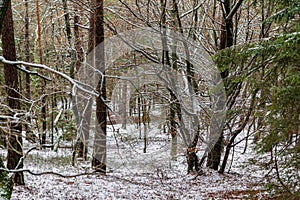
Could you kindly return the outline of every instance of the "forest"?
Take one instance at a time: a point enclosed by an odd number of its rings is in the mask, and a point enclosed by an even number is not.
[[[179,199],[300,199],[300,2],[295,0],[64,0],[0,0],[0,199]]]

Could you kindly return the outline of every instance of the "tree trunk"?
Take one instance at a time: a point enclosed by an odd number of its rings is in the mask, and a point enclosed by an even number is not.
[[[224,8],[223,11],[223,22],[220,40],[219,50],[221,50],[230,47],[234,44],[233,19],[234,14],[235,14],[242,3],[242,0],[237,1],[235,5],[233,7],[232,4],[232,0],[224,0],[222,3]],[[215,144],[208,154],[207,161],[207,166],[215,170],[217,170],[221,160],[221,156],[223,145],[222,147],[223,139],[223,130],[222,132]],[[224,80],[229,74],[229,69],[227,69],[221,72],[221,78]],[[216,133],[211,133],[214,134]]]
[[[141,101],[142,105],[141,104],[142,110],[142,120],[144,131],[144,138],[143,136],[144,144],[143,153],[146,153],[147,151],[147,136],[148,138],[147,134],[148,130],[147,125],[147,102],[145,98],[146,97],[142,97]],[[144,86],[144,93],[145,91],[145,84]]]
[[[128,82],[124,81],[122,83],[121,93],[122,101],[120,106],[121,106],[120,112],[122,119],[122,129],[126,129],[127,121],[127,116],[128,118],[127,111],[127,94],[128,92],[127,87],[127,83]]]
[[[177,148],[178,145],[177,140],[177,133],[176,117],[176,96],[171,93],[170,94],[171,98],[171,102],[172,102],[170,106],[169,113],[169,120],[168,118],[170,125],[169,130],[169,134],[170,134],[172,138],[171,149],[171,158],[172,160],[176,160]]]
[[[219,165],[220,163],[222,148],[223,148],[222,144],[223,138],[223,134],[221,134],[217,141],[214,145],[212,150],[208,153],[207,162],[207,167],[212,168],[210,169],[218,170]]]
[[[103,0],[94,0],[92,4],[92,9],[94,9],[92,16],[94,22],[91,26],[95,27],[91,29],[93,38],[89,38],[94,40],[94,48],[93,50],[95,54],[94,59],[95,57],[95,68],[99,70],[103,73],[103,76],[99,76],[95,79],[98,81],[97,88],[96,88],[100,95],[96,99],[96,126],[94,142],[94,148],[92,164],[96,171],[106,174],[106,137],[107,115],[107,108],[104,100],[106,100],[106,87],[105,72],[104,49],[104,24],[103,20],[104,20]]]
[[[22,128],[21,124],[12,122],[8,124],[10,129],[8,139],[8,144],[7,165],[8,169],[14,169],[23,167],[23,163],[18,164],[23,155],[22,144],[22,138],[21,134]],[[8,106],[12,109],[16,110],[17,113],[21,108],[20,103],[19,98],[20,100],[18,77],[18,73],[15,67],[8,64],[4,64],[4,72],[7,96]],[[7,60],[16,61],[16,53],[14,35],[14,28],[13,24],[11,4],[10,3],[4,19],[2,33],[2,43],[3,55]],[[24,185],[24,180],[23,173],[19,172],[14,174],[13,178],[13,182],[17,184]],[[16,113],[10,113],[12,116]]]
[[[25,0],[24,5],[25,3],[25,60],[26,62],[30,62],[30,47],[29,28],[29,15],[28,0]],[[26,87],[25,94],[26,97],[29,101],[31,98],[31,89],[30,85],[31,83],[30,78],[30,74],[28,73],[26,73],[25,82],[25,89]],[[35,138],[34,137],[30,128],[30,126],[31,120],[30,115],[27,119],[28,124],[25,125],[26,133],[26,139],[30,141],[34,141]],[[29,70],[29,68],[30,67],[26,66],[26,69]],[[30,108],[30,104],[29,107],[27,108]]]
[[[75,96],[77,97],[72,97],[72,109],[78,126],[77,131],[79,135],[74,148],[73,157],[73,164],[75,161],[75,156],[77,152],[79,157],[85,160],[87,160],[89,134],[92,109],[92,98],[84,99],[83,95],[79,94]],[[75,53],[75,59],[74,63],[75,67],[71,66],[70,76],[75,79],[75,73],[81,71],[81,66],[84,59],[84,55],[82,44],[82,34],[79,26],[81,22],[80,18],[82,15],[82,9],[78,5],[74,3],[74,31]],[[89,43],[89,49],[92,49],[93,43]],[[66,25],[69,17],[65,17]],[[72,48],[71,44],[71,40],[69,38],[70,48]],[[71,31],[69,30],[70,35],[71,37]],[[85,79],[81,81],[86,81]]]
[[[12,192],[13,188],[13,186],[10,178],[9,177],[7,172],[5,171],[0,170],[0,199],[7,200],[9,200],[11,197]],[[0,156],[0,168],[5,168],[2,158]]]
[[[82,41],[81,37],[82,37],[81,31],[79,27],[79,26],[81,22],[80,18],[82,15],[82,11],[76,3],[74,6],[74,31],[75,49],[76,53],[75,64],[75,68],[76,72],[78,72],[80,68],[84,58],[84,54],[82,45]]]
[[[42,102],[41,115],[42,127],[42,131],[40,134],[40,141],[41,145],[45,145],[46,143],[46,132],[47,128],[46,115],[46,96],[43,96],[42,99],[41,104]],[[39,0],[36,0],[36,9],[38,29],[38,38],[39,56],[39,63],[42,64],[43,64],[43,52],[41,38],[41,32],[40,15]],[[42,89],[41,93],[44,94],[45,92],[46,83],[44,79],[42,81]],[[41,72],[42,74],[44,73],[42,72]]]
[[[5,1],[1,1],[0,8],[0,32],[1,34],[2,30],[4,20],[7,10],[9,6],[10,0],[3,0]]]

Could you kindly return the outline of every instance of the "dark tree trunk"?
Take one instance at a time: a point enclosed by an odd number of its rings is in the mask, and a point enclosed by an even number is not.
[[[222,148],[223,148],[222,144],[223,138],[222,133],[213,147],[213,149],[208,153],[207,162],[207,167],[212,168],[210,169],[218,170],[219,165],[220,163]]]
[[[94,18],[93,22],[94,22],[92,31],[95,31],[91,34],[94,36],[93,38],[96,49],[92,50],[95,52],[95,68],[100,70],[103,74],[103,76],[98,76],[96,79],[97,82],[98,80],[97,89],[100,95],[96,99],[96,120],[97,118],[94,144],[94,148],[92,165],[96,171],[106,174],[106,137],[107,115],[107,109],[106,105],[104,101],[106,98],[106,83],[104,75],[105,75],[104,47],[104,19],[103,0],[94,0],[92,5],[93,5],[94,12],[92,17]]]
[[[250,108],[249,109],[245,119],[244,119],[243,123],[241,123],[240,127],[237,128],[232,134],[232,136],[226,147],[226,149],[225,153],[221,167],[219,171],[220,174],[224,173],[227,162],[229,157],[230,151],[234,144],[235,138],[239,135],[237,134],[241,133],[246,126],[249,120],[251,114],[254,108],[254,106],[256,95],[258,91],[257,88],[253,93],[251,100]]]
[[[224,48],[230,47],[234,44],[233,17],[236,12],[240,6],[241,6],[242,2],[241,0],[237,1],[235,5],[233,7],[232,4],[232,0],[224,0],[222,3],[224,7],[223,20],[222,30],[221,32],[219,50],[226,49]],[[223,146],[223,130],[217,141],[213,147],[208,154],[207,159],[207,166],[217,171],[221,160],[221,155]],[[225,69],[225,70],[221,72],[221,77],[223,80],[228,77],[229,73],[229,69]]]
[[[3,25],[4,20],[6,13],[7,10],[10,2],[10,0],[5,0],[0,2],[2,2],[2,3],[0,7],[0,33],[1,33]]]
[[[18,164],[20,160],[23,155],[22,146],[22,138],[21,134],[22,128],[21,124],[12,122],[9,125],[8,147],[7,162],[7,168],[10,169],[23,168],[23,163]],[[8,64],[4,64],[4,72],[7,96],[8,106],[13,109],[17,112],[21,109],[19,98],[20,98],[19,90],[18,73],[15,67]],[[3,55],[7,60],[16,61],[16,53],[14,35],[14,28],[13,24],[11,4],[10,3],[4,19],[2,33],[2,43]],[[13,178],[13,182],[17,184],[24,185],[24,180],[23,173],[19,172],[14,174]],[[16,113],[11,113],[9,114],[13,115]]]
[[[187,159],[188,168],[187,172],[189,173],[195,169],[197,173],[199,171],[201,166],[201,161],[199,164],[199,159],[196,153],[197,151],[196,147],[199,139],[200,133],[200,128],[198,125],[197,133],[196,133],[192,142],[190,145],[187,149],[186,155]]]

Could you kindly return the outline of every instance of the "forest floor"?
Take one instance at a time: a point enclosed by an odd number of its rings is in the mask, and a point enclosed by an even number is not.
[[[243,154],[244,145],[235,146],[234,154],[235,152],[234,160],[229,160],[230,171],[222,174],[204,167],[200,174],[187,174],[186,169],[186,162],[184,153],[180,153],[180,148],[178,148],[178,156],[176,161],[171,160],[166,156],[170,153],[164,148],[170,140],[165,136],[156,137],[148,140],[147,153],[142,153],[143,142],[135,138],[125,134],[120,131],[121,138],[111,133],[111,137],[108,143],[108,147],[113,147],[113,142],[116,147],[113,151],[108,150],[108,172],[105,176],[98,174],[89,174],[92,170],[88,161],[77,161],[75,166],[71,166],[71,149],[61,148],[56,152],[49,149],[31,151],[27,157],[24,164],[24,168],[36,173],[46,173],[43,175],[35,175],[25,172],[25,186],[15,186],[13,191],[12,200],[29,199],[43,200],[50,199],[54,200],[59,199],[84,199],[88,200],[95,199],[99,200],[114,199],[227,199],[268,199],[268,193],[263,186],[264,184],[263,172],[256,166],[250,163],[256,155],[249,146],[247,153]],[[84,175],[73,177],[62,177],[64,176],[80,174],[81,173],[87,173]],[[62,176],[55,175],[47,172],[51,172],[60,173]]]

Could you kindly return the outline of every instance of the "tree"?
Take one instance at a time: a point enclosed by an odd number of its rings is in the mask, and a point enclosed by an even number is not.
[[[11,180],[9,177],[7,172],[2,170],[0,170],[0,195],[1,199],[10,199],[13,187],[12,184]],[[6,12],[10,4],[10,1],[4,1],[0,7],[0,35],[2,32],[2,28],[4,19],[6,15]],[[0,156],[0,168],[5,168],[2,158]]]
[[[219,50],[221,50],[230,47],[235,44],[234,43],[234,33],[233,18],[242,4],[243,0],[240,0],[233,5],[232,4],[231,0],[226,0],[222,2],[220,2],[221,4],[223,15],[223,20],[221,28],[222,28],[220,38]],[[218,170],[221,159],[222,147],[223,149],[224,130],[222,130],[222,132],[212,149],[209,152],[207,158],[207,166],[215,170]],[[224,81],[227,78],[229,74],[229,69],[224,69],[226,70],[221,71],[221,76]]]
[[[265,108],[266,117],[263,122],[264,132],[260,135],[260,139],[257,145],[258,152],[270,155],[270,159],[266,166],[270,171],[270,175],[277,181],[270,181],[269,185],[272,189],[276,189],[278,193],[283,193],[283,198],[298,199],[300,195],[299,183],[300,179],[299,173],[300,167],[299,157],[300,157],[300,145],[299,139],[300,133],[299,129],[300,125],[300,98],[300,60],[299,55],[300,45],[300,28],[299,23],[300,5],[298,1],[277,1],[275,7],[275,13],[267,19],[264,23],[274,23],[281,29],[282,34],[273,38],[272,40],[260,43],[257,51],[261,52],[265,59],[271,60],[272,70],[268,70],[268,78],[264,80],[265,85],[272,85],[269,90],[272,95],[268,102],[269,106]]]
[[[73,110],[74,115],[76,119],[77,125],[78,125],[77,130],[79,136],[76,142],[73,154],[73,164],[75,157],[76,151],[78,151],[78,157],[82,158],[87,159],[88,148],[87,147],[88,143],[89,131],[91,108],[89,101],[85,101],[83,96],[83,99],[79,93],[76,100],[75,96],[72,98]],[[83,69],[81,68],[84,58],[83,46],[82,39],[82,34],[79,26],[81,22],[82,12],[82,8],[76,4],[74,6],[74,34],[75,58],[74,66],[70,69],[70,76],[74,78],[75,76],[75,72],[78,72]],[[89,106],[86,110],[85,106]],[[92,44],[89,45],[93,46]]]
[[[106,97],[105,63],[104,58],[104,23],[104,19],[103,0],[93,0],[92,7],[93,12],[91,19],[90,39],[93,44],[93,54],[92,52],[94,64],[95,68],[101,71],[101,74],[96,75],[97,86],[96,90],[99,92],[99,96],[96,99],[96,127],[94,139],[94,148],[92,164],[95,170],[105,174],[106,172],[106,137],[107,115],[107,108],[105,103]]]
[[[7,156],[8,160],[7,165],[8,169],[22,168],[23,164],[21,159],[23,155],[22,144],[22,124],[15,122],[12,118],[12,120],[9,124],[8,147],[8,152]],[[18,73],[17,69],[13,66],[9,64],[4,64],[4,71],[6,88],[7,96],[7,102],[10,109],[10,116],[13,116],[19,112],[21,108],[20,103],[19,85],[18,78]],[[16,60],[16,55],[14,35],[14,30],[12,14],[11,3],[9,3],[8,9],[5,16],[3,24],[2,34],[3,56],[7,59],[12,61]],[[24,181],[23,172],[19,172],[14,174],[13,178],[13,182],[17,184],[23,185]]]
[[[40,143],[41,145],[45,145],[46,143],[46,133],[47,129],[46,112],[46,107],[47,109],[46,100],[46,96],[43,96],[42,99],[41,117],[42,125],[42,133],[40,133]],[[40,11],[39,0],[36,0],[36,12],[37,18],[38,36],[38,41],[39,59],[39,63],[42,64],[43,64],[43,56],[42,41],[41,28]],[[42,80],[42,89],[41,93],[44,94],[45,92],[46,85],[46,81],[43,79]]]
[[[238,132],[244,129],[249,118],[254,119],[255,125],[258,129],[254,127],[254,131],[258,133],[256,147],[257,151],[265,156],[261,161],[258,155],[257,161],[262,162],[264,167],[268,172],[269,181],[268,185],[271,189],[275,189],[281,194],[281,198],[298,199],[300,194],[298,186],[299,178],[299,124],[299,90],[300,85],[299,62],[299,42],[300,38],[299,31],[299,3],[296,1],[270,1],[261,3],[270,4],[275,3],[274,6],[273,14],[269,13],[264,22],[262,27],[271,26],[272,23],[276,29],[277,35],[269,35],[263,27],[263,31],[264,39],[248,44],[244,44],[222,50],[216,55],[217,63],[219,63],[221,68],[225,68],[230,69],[230,75],[234,70],[239,71],[239,76],[229,75],[229,79],[227,83],[233,84],[237,83],[248,86],[240,88],[250,95],[255,93],[260,94],[260,98],[245,98],[252,101],[247,114],[239,116],[243,121],[233,133],[227,146],[220,172],[224,172],[230,149],[241,141],[234,143],[234,140],[237,136]],[[267,155],[269,159],[265,160]]]

